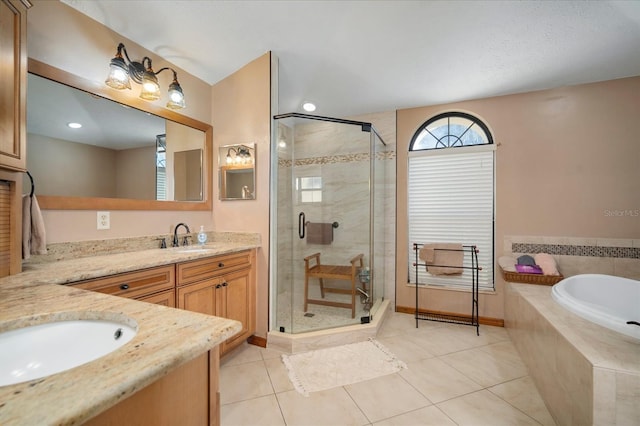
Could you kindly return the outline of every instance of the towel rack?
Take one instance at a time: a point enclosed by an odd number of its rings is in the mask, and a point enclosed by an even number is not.
[[[32,176],[29,171],[26,171],[26,173],[28,176],[30,180],[31,184],[31,190],[29,195],[32,199],[35,190],[35,186],[33,177]]]
[[[337,221],[333,221],[335,222],[332,222],[332,228],[337,229],[339,227],[339,223]],[[307,221],[306,221],[304,225],[306,226],[310,224],[311,223],[313,222]]]
[[[432,312],[420,311],[419,306],[418,289],[418,267],[422,266],[425,267],[426,263],[419,263],[419,250],[424,244],[413,243],[413,248],[415,255],[415,263],[412,264],[415,268],[415,309],[416,329],[420,320],[425,320],[475,326],[477,335],[479,336],[479,315],[478,302],[479,288],[478,284],[479,280],[479,271],[483,269],[478,264],[477,256],[478,250],[476,245],[463,245],[461,250],[445,249],[440,249],[436,248],[433,250],[460,251],[470,256],[471,266],[437,265],[429,265],[432,266],[465,269],[471,270],[472,284],[472,303],[470,316],[448,314]]]

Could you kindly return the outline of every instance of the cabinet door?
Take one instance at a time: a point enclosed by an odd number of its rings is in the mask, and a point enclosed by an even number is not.
[[[220,278],[204,280],[196,283],[177,288],[177,296],[178,308],[210,315],[216,315],[216,306],[218,295],[218,290],[222,287],[222,282]]]
[[[250,274],[251,268],[246,269],[231,273],[224,276],[221,290],[223,295],[220,299],[218,316],[236,320],[242,323],[242,330],[237,334],[229,339],[223,344],[222,351],[225,352],[241,343],[253,334],[255,327],[255,299],[251,284]]]
[[[0,113],[0,166],[13,170],[24,171],[26,167],[26,120],[25,116],[26,94],[26,71],[27,65],[26,46],[27,14],[25,5],[22,1],[8,0],[0,1],[0,57],[2,57],[2,67],[0,67]]]

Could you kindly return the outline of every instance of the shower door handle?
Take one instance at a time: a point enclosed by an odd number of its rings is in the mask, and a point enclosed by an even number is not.
[[[305,237],[305,216],[304,212],[300,212],[299,215],[299,237],[300,239],[304,239]]]

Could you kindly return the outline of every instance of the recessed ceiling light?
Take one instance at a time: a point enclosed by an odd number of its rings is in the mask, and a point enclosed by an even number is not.
[[[303,109],[308,112],[312,112],[316,110],[316,105],[310,102],[307,102],[302,105]]]
[[[82,127],[82,124],[74,122],[71,122],[67,124],[68,127],[73,129],[77,129]]]

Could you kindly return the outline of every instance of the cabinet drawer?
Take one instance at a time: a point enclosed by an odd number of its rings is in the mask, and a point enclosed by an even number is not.
[[[251,254],[249,250],[241,252],[218,256],[177,264],[177,285],[180,286],[194,282],[215,277],[228,272],[233,271],[247,267],[251,265]]]
[[[151,295],[147,296],[140,297],[135,300],[137,300],[164,306],[171,307],[175,307],[175,289],[167,290],[160,293],[155,293]]]
[[[71,284],[75,287],[128,298],[138,298],[153,294],[165,290],[170,290],[174,288],[175,284],[175,270],[174,265],[168,265],[129,273],[125,273],[92,280]]]

